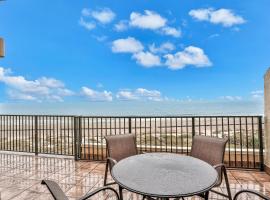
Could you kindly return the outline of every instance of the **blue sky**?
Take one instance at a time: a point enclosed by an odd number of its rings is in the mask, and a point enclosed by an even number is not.
[[[270,64],[269,58],[270,46],[270,34],[269,1],[265,0],[257,1],[182,1],[176,0],[134,1],[114,0],[110,1],[92,0],[71,1],[61,0],[49,2],[45,0],[37,0],[14,1],[8,0],[0,3],[0,37],[5,38],[6,50],[6,57],[0,60],[0,102],[17,102],[100,101],[140,100],[155,101],[199,100],[216,101],[222,100],[229,101],[236,101],[261,99],[263,94],[263,76]]]

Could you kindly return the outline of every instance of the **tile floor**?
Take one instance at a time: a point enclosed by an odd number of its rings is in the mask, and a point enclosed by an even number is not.
[[[0,152],[0,200],[6,200],[10,199],[19,200],[25,200],[52,199],[46,187],[40,184],[41,180],[46,178],[47,179],[56,180],[70,199],[76,199],[89,191],[102,186],[103,182],[103,175],[105,167],[104,163],[100,162],[95,162],[75,161],[71,158],[39,156],[17,154]],[[235,194],[238,190],[248,188],[263,192],[265,194],[270,195],[270,176],[263,172],[255,171],[233,170],[229,170],[228,174],[229,176],[232,193]],[[124,200],[134,200],[141,199],[140,195],[133,194],[129,192],[124,192]],[[113,199],[112,195],[103,192],[91,199]],[[210,199],[225,199],[215,194],[211,193]],[[240,199],[258,199],[252,196],[245,195]],[[219,189],[220,191],[225,189],[224,183]],[[201,199],[198,197],[186,198],[189,199]]]

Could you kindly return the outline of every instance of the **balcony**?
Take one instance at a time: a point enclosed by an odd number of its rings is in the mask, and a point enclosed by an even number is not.
[[[52,199],[47,189],[39,183],[43,178],[55,180],[70,198],[74,199],[81,196],[90,190],[102,186],[105,167],[104,160],[106,156],[106,148],[104,136],[117,134],[132,133],[136,134],[137,144],[139,152],[166,152],[182,154],[188,154],[191,147],[193,135],[206,135],[216,137],[229,137],[229,142],[226,147],[225,162],[229,170],[229,178],[233,195],[240,189],[254,189],[270,196],[270,177],[264,172],[263,127],[263,120],[261,116],[160,116],[127,117],[99,116],[94,117],[74,116],[45,116],[11,115],[0,115],[0,121],[1,143],[0,141],[1,157],[0,169],[1,174],[0,185],[1,199]],[[125,191],[123,199],[140,199],[139,195]],[[222,199],[224,198],[212,193],[209,199]],[[106,199],[109,194],[101,193],[98,199]],[[222,185],[218,190],[224,190],[226,185]]]

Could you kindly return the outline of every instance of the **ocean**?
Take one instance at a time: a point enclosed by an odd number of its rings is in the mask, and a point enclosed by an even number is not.
[[[52,103],[0,103],[0,114],[4,114],[47,115],[73,115],[96,116],[171,116],[194,115],[263,115],[263,101],[253,101],[248,101],[165,101],[161,102],[145,101],[124,101],[102,102],[74,102]]]

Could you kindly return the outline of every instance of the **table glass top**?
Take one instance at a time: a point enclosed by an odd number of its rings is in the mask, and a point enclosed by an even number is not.
[[[212,166],[205,162],[189,156],[167,153],[148,153],[129,157],[121,161],[114,166],[112,170],[112,175],[115,181],[124,188],[137,193],[157,197],[177,197],[194,195],[208,190],[214,185],[217,179],[218,175],[216,171]]]

